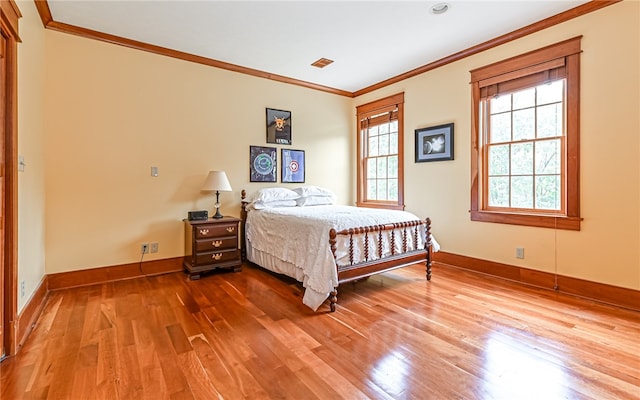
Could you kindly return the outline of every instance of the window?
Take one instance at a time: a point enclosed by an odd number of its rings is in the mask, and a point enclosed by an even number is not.
[[[579,197],[579,84],[580,38],[579,37],[471,71],[473,101],[472,120],[472,160],[471,220],[575,230],[580,230]]]
[[[403,192],[403,111],[404,93],[395,95],[366,104],[357,107],[358,133],[358,191],[357,205],[367,207],[397,209],[404,209]]]

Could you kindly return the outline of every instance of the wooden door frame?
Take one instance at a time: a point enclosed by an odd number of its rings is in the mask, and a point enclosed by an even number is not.
[[[4,172],[5,180],[4,203],[4,254],[4,320],[2,324],[4,342],[3,345],[6,356],[14,355],[17,350],[17,272],[18,236],[17,232],[18,224],[18,199],[17,174],[18,170],[17,137],[17,44],[20,40],[18,32],[18,19],[22,16],[14,0],[0,0],[0,25],[3,31],[8,35],[6,49],[5,104],[0,104],[4,108],[5,114],[4,139],[5,159]]]

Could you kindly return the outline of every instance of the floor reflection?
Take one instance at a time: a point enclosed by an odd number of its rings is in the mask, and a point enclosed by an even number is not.
[[[406,378],[409,372],[405,356],[399,350],[395,349],[389,353],[374,364],[371,373],[371,380],[389,394],[395,397],[403,393],[407,388]]]
[[[543,399],[547,400],[572,398],[572,393],[568,390],[570,386],[569,377],[565,372],[565,365],[553,355],[544,351],[530,342],[522,342],[507,335],[495,332],[486,343],[484,359],[484,392],[487,399]]]

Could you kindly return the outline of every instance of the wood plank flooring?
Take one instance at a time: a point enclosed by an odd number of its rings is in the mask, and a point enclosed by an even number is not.
[[[248,265],[240,273],[216,273],[192,282],[179,273],[51,292],[43,313],[19,355],[0,363],[0,398],[6,399],[472,399],[640,399],[640,313],[629,311],[435,264],[432,282],[427,282],[421,264],[339,287],[337,312],[329,313],[327,303],[316,314],[301,303],[301,285]]]

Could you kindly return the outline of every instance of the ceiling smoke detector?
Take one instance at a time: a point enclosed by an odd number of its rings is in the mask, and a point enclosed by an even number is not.
[[[449,8],[449,4],[447,3],[438,3],[431,7],[431,13],[435,15],[437,15],[445,13]]]
[[[330,64],[334,62],[335,61],[325,58],[321,58],[311,64],[313,66],[319,68],[323,68]]]

